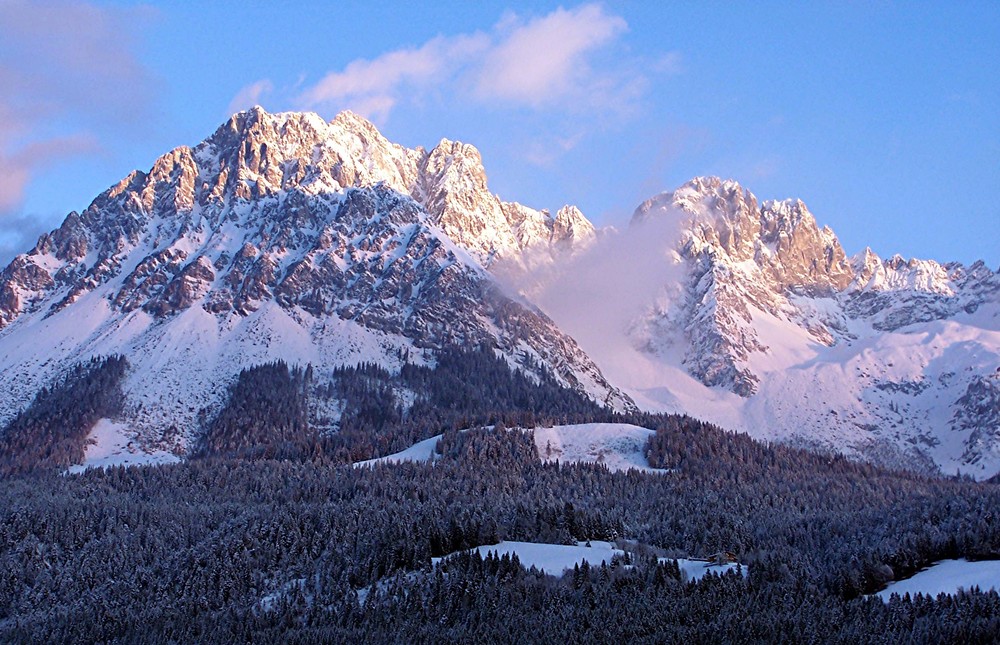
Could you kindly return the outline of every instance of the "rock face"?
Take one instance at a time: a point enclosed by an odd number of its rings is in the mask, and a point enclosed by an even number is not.
[[[98,197],[82,214],[71,213],[61,227],[43,236],[33,250],[16,258],[0,275],[0,359],[3,363],[1,414],[6,419],[61,368],[94,354],[125,353],[134,367],[126,387],[132,406],[131,424],[147,439],[169,427],[195,428],[243,366],[279,358],[324,369],[359,360],[398,364],[402,358],[433,360],[434,351],[448,345],[490,344],[524,370],[540,363],[564,383],[616,408],[629,408],[632,402],[609,384],[579,347],[538,310],[503,293],[485,267],[500,257],[515,262],[524,250],[540,248],[554,256],[590,241],[594,231],[576,209],[564,208],[557,217],[516,204],[503,203],[488,191],[479,153],[472,146],[445,141],[429,153],[391,144],[369,122],[347,112],[327,123],[315,114],[269,114],[257,108],[236,115],[196,148],[181,147],[159,158],[148,173],[134,172]]]
[[[968,438],[965,443],[964,462],[974,467],[982,461],[995,461],[1000,453],[1000,366],[995,373],[983,376],[976,376],[971,379],[965,393],[955,403],[955,410],[952,420],[952,429],[957,432],[968,432]]]
[[[1000,277],[980,262],[967,268],[957,263],[944,265],[924,260],[905,261],[899,256],[883,261],[869,249],[856,258],[849,260],[832,230],[820,227],[806,206],[799,200],[767,201],[760,205],[753,194],[735,182],[711,177],[697,178],[674,192],[661,194],[640,205],[632,219],[637,226],[654,218],[677,219],[680,233],[677,251],[690,267],[686,301],[673,315],[681,321],[690,344],[685,363],[691,373],[707,385],[725,387],[746,398],[756,392],[759,376],[749,367],[750,354],[769,351],[754,323],[753,311],[763,312],[804,329],[820,344],[829,346],[856,339],[851,323],[862,320],[878,331],[893,331],[913,324],[947,319],[960,312],[974,313],[983,303],[996,302],[1000,293]],[[836,306],[816,308],[817,301]]]

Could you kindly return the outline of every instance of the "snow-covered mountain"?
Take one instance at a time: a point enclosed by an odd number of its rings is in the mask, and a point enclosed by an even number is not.
[[[181,450],[216,409],[240,369],[278,359],[314,366],[318,373],[367,360],[396,369],[403,360],[430,361],[443,346],[489,343],[512,364],[529,371],[543,365],[564,384],[612,407],[681,411],[760,437],[837,450],[883,462],[993,476],[1000,468],[1000,277],[981,262],[971,266],[879,257],[869,250],[849,259],[831,229],[821,228],[801,200],[763,202],[735,182],[702,177],[640,205],[627,231],[598,230],[572,205],[552,213],[501,200],[489,190],[481,156],[472,145],[444,140],[430,151],[393,145],[365,120],[346,111],[330,122],[309,113],[269,114],[258,108],[235,115],[199,146],[178,148],[158,159],[148,173],[135,171],[16,259],[0,275],[0,423],[7,420],[70,365],[95,355],[124,354],[130,359],[125,419],[115,420],[148,447],[176,441]]]
[[[195,148],[180,147],[159,158],[148,173],[135,171],[95,199],[83,213],[70,213],[61,227],[41,237],[34,249],[16,258],[0,275],[0,422],[11,418],[37,391],[73,363],[94,355],[125,354],[132,365],[125,388],[129,407],[124,421],[144,444],[179,435],[181,447],[219,404],[225,390],[242,368],[279,359],[323,369],[365,361],[397,367],[403,359],[433,361],[434,351],[447,345],[490,343],[512,363],[530,371],[541,364],[563,383],[615,408],[629,408],[633,403],[608,382],[576,343],[533,306],[504,292],[486,268],[504,257],[516,264],[526,250],[556,258],[590,244],[594,229],[573,206],[554,215],[498,199],[488,191],[479,153],[471,146],[446,140],[429,152],[391,144],[366,120],[345,111],[329,123],[312,113],[269,114],[257,108],[236,115]]]
[[[628,390],[643,407],[688,413],[755,436],[844,451],[881,462],[993,475],[1000,467],[1000,275],[979,262],[969,266],[895,257],[883,260],[869,250],[849,259],[831,229],[819,226],[803,202],[796,200],[760,202],[737,182],[699,177],[677,190],[651,198],[636,210],[629,230],[608,238],[547,276],[532,275],[523,284],[541,306],[594,357],[612,381]]]

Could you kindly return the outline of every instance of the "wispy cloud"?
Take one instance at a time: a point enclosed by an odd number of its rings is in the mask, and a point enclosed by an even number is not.
[[[274,88],[272,82],[267,79],[262,79],[246,86],[240,89],[229,105],[227,109],[228,114],[232,114],[252,107],[261,103],[263,97],[271,93]]]
[[[592,4],[569,10],[560,8],[545,16],[525,21],[513,15],[502,21],[496,31],[498,38],[486,52],[483,61],[476,72],[476,94],[482,99],[498,99],[537,108],[572,98],[590,101],[600,86],[614,86],[624,80],[615,72],[599,72],[589,64],[588,55],[610,44],[628,30],[624,18],[609,14],[599,5]]]
[[[573,150],[585,136],[581,130],[574,134],[564,137],[545,135],[528,143],[523,150],[524,157],[527,162],[540,167],[550,167],[563,155]]]
[[[96,139],[89,134],[79,134],[69,136],[39,140],[19,147],[13,153],[0,153],[0,214],[13,211],[20,205],[24,188],[35,172],[51,163],[67,157],[99,151],[100,147]]]
[[[429,41],[420,47],[391,51],[373,59],[359,59],[350,63],[341,71],[331,72],[301,94],[298,101],[309,108],[348,107],[377,120],[385,119],[404,92],[419,92],[453,81],[458,71],[483,54],[490,46],[489,37],[478,33],[448,38],[438,37]]]
[[[628,29],[626,21],[598,4],[588,4],[572,9],[560,8],[544,16],[524,17],[509,12],[489,31],[437,37],[417,47],[394,50],[371,59],[359,59],[327,75],[301,93],[295,102],[302,107],[320,110],[351,109],[383,123],[395,107],[407,100],[419,101],[429,94],[439,94],[447,100],[483,105],[540,110],[628,112],[645,91],[646,80],[637,63],[627,55],[619,42]]]
[[[4,0],[0,7],[0,99],[0,213],[16,208],[22,202],[24,189],[38,169],[63,158],[95,150],[98,141],[90,131],[93,127],[127,124],[143,117],[151,87],[151,77],[132,54],[129,37],[146,16],[146,10],[104,8],[73,0],[56,0],[45,2]]]

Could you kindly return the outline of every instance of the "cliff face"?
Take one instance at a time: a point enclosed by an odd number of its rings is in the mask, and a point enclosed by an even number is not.
[[[850,328],[859,321],[881,331],[893,331],[915,323],[946,319],[960,312],[974,312],[985,303],[996,302],[1000,289],[1000,277],[980,263],[967,268],[957,264],[941,265],[933,261],[892,259],[882,260],[868,249],[858,257],[849,260],[833,231],[819,225],[804,203],[798,200],[758,202],[756,196],[735,182],[712,177],[695,179],[674,192],[661,194],[640,205],[632,220],[637,226],[654,218],[669,218],[677,223],[679,242],[676,249],[690,267],[686,301],[672,314],[682,322],[691,346],[685,361],[691,373],[708,385],[725,387],[744,397],[756,393],[759,377],[748,364],[751,353],[768,351],[753,323],[752,309],[792,323],[807,331],[818,343],[829,346],[856,339]],[[830,300],[835,306],[816,309],[817,300]]]

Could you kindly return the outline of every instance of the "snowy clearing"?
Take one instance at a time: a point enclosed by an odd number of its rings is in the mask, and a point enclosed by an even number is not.
[[[656,431],[628,424],[600,423],[583,424],[534,428],[532,432],[539,457],[546,463],[601,463],[616,473],[633,469],[644,472],[665,474],[670,470],[651,468],[644,455],[644,448],[649,438]],[[376,464],[396,464],[406,462],[427,462],[436,460],[436,445],[443,435],[439,434],[419,442],[399,452],[384,456],[355,463],[355,467],[372,466]]]
[[[443,436],[439,434],[419,442],[402,451],[385,456],[354,463],[354,467],[361,467],[372,466],[379,463],[386,464],[398,464],[404,462],[423,462],[432,461],[436,456],[436,445]]]
[[[585,561],[592,566],[600,566],[603,562],[610,565],[614,556],[625,556],[626,551],[609,542],[593,540],[588,547],[586,542],[578,542],[576,546],[568,545],[509,541],[505,541],[492,545],[484,545],[471,550],[484,558],[491,552],[499,557],[516,554],[522,565],[527,569],[533,567],[552,575],[560,575]],[[698,581],[710,573],[721,575],[729,571],[737,571],[746,576],[748,568],[737,563],[711,564],[703,560],[682,559],[677,559],[683,581]],[[434,565],[451,556],[431,558]],[[672,561],[676,558],[658,558],[661,564]]]
[[[105,468],[114,466],[161,465],[181,462],[180,458],[169,452],[159,450],[149,453],[141,451],[133,442],[134,435],[127,426],[107,419],[100,419],[88,435],[84,463],[70,466],[67,472],[74,474],[83,472],[89,468]]]
[[[498,544],[481,546],[471,550],[479,553],[484,559],[491,551],[499,557],[506,555],[517,555],[521,563],[526,569],[535,568],[553,575],[560,575],[567,570],[586,561],[593,566],[598,566],[602,563],[610,564],[615,555],[624,556],[625,552],[604,541],[591,541],[589,548],[585,542],[578,542],[578,546],[508,541],[503,541]],[[441,558],[432,558],[432,563],[436,565],[448,556]]]
[[[912,596],[918,593],[933,596],[943,593],[952,594],[961,589],[968,590],[977,587],[984,591],[992,589],[1000,590],[1000,561],[977,561],[973,562],[963,559],[941,561],[907,579],[890,583],[885,590],[878,592],[876,596],[887,602],[894,593],[902,596],[907,593]]]
[[[599,423],[534,428],[534,441],[540,457],[544,462],[579,463],[602,463],[612,471],[626,471],[630,469],[653,473],[666,473],[670,470],[651,468],[644,454],[644,448],[650,436],[654,435],[656,431],[628,424]]]
[[[737,563],[711,564],[701,560],[682,559],[678,558],[677,562],[682,575],[682,579],[686,581],[697,581],[702,579],[706,575],[710,573],[721,575],[729,571],[736,571],[746,576],[748,570],[746,566]],[[674,560],[671,558],[661,558],[659,560],[662,564]]]

